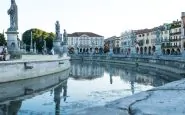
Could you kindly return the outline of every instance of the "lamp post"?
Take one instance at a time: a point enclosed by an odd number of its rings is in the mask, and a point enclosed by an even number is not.
[[[30,52],[33,52],[33,45],[32,42],[33,42],[32,38],[33,40],[32,35],[32,30],[31,32],[31,38],[30,43],[31,41],[30,46]]]

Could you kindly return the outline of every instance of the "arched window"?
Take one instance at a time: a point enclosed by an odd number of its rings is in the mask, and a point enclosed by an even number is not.
[[[146,44],[149,44],[149,39],[147,37],[146,42]]]

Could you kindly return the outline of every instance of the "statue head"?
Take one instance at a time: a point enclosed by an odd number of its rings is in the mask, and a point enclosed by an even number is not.
[[[56,21],[56,25],[59,25],[59,21]]]
[[[60,26],[59,21],[56,21],[55,27],[57,35],[58,34],[60,34]]]
[[[11,4],[14,4],[15,2],[15,0],[11,0]]]
[[[65,36],[67,34],[65,28],[64,31]]]

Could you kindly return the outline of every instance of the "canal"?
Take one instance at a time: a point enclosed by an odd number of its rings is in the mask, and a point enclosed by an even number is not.
[[[171,76],[162,71],[163,75],[158,71],[151,70],[147,68],[141,68],[129,65],[110,64],[104,63],[92,62],[72,61],[71,66],[69,70],[63,72],[37,78],[7,83],[0,84],[0,115],[12,115],[16,114],[21,115],[68,115],[77,111],[85,109],[85,108],[103,105],[111,101],[143,91],[174,81],[179,79],[179,77],[174,77],[174,75]]]

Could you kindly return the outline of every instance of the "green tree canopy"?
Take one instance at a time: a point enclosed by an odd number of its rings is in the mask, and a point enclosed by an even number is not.
[[[1,34],[0,32],[0,46],[6,45],[6,42],[4,34]]]
[[[26,50],[28,51],[30,50],[31,40],[31,35],[33,40],[32,39],[33,48],[35,43],[36,43],[36,50],[37,48],[38,52],[42,52],[44,45],[44,39],[46,42],[46,46],[47,50],[51,50],[53,46],[53,40],[55,37],[54,33],[49,33],[45,31],[35,28],[33,29],[31,29],[24,32],[22,38],[23,43],[26,44]]]

